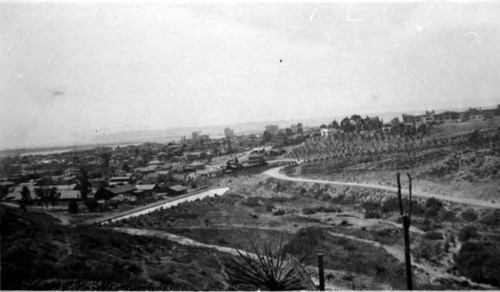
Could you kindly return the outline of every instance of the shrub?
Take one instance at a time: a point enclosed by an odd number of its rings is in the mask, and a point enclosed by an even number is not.
[[[440,243],[441,242],[437,242],[426,240],[425,239],[419,243],[417,247],[412,249],[412,253],[416,256],[415,257],[418,261],[422,259],[436,263],[439,261],[443,254],[443,249]]]
[[[365,214],[365,219],[367,219],[374,218],[379,219],[381,218],[381,214],[377,211],[366,211]]]
[[[435,198],[429,198],[426,202],[425,206],[426,208],[426,216],[431,217],[436,217],[439,213],[440,210],[443,209],[443,205],[441,201]]]
[[[500,275],[500,249],[497,244],[490,242],[468,242],[464,243],[455,259],[456,267],[459,273],[477,282],[490,284],[499,287],[500,285],[500,278],[497,276]]]
[[[479,237],[479,235],[477,232],[477,228],[471,225],[467,225],[460,230],[458,236],[460,241],[462,242],[466,242],[470,240],[471,239],[475,239]]]
[[[471,222],[476,221],[478,217],[477,216],[476,212],[472,209],[468,208],[470,209],[465,210],[461,215],[462,219],[464,219],[466,221]]]
[[[381,205],[379,203],[375,202],[364,202],[362,205],[363,208],[367,211],[376,211],[381,210]]]
[[[285,211],[283,209],[279,209],[273,212],[274,217],[275,216],[280,216],[285,214]]]
[[[490,226],[497,227],[500,225],[500,210],[488,210],[481,218],[479,221],[482,225],[483,224]]]
[[[313,208],[309,208],[305,207],[307,208],[302,208],[302,213],[305,215],[309,215],[317,213],[315,212],[317,211]]]
[[[444,238],[443,234],[441,232],[437,231],[429,231],[424,234],[424,238],[426,239],[433,240],[440,240]]]
[[[271,203],[266,201],[265,204],[265,208],[267,212],[272,212],[274,208],[274,205]]]
[[[250,207],[256,207],[261,206],[260,198],[258,197],[248,197],[241,203],[244,205]]]
[[[307,273],[301,264],[292,256],[287,253],[282,242],[279,245],[275,252],[266,241],[262,253],[251,240],[250,242],[254,256],[248,252],[244,253],[237,250],[239,256],[238,259],[231,258],[228,273],[236,284],[250,285],[260,289],[272,291],[314,289],[314,285],[309,278],[306,277]]]

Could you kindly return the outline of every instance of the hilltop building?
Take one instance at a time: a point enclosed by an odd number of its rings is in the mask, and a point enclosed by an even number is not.
[[[227,138],[233,138],[234,136],[234,130],[227,127],[224,130],[224,136]]]
[[[267,125],[265,128],[265,129],[271,136],[275,136],[278,135],[279,131],[279,127],[276,125]]]

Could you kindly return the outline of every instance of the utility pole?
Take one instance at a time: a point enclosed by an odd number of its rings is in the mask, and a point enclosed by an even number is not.
[[[324,254],[320,253],[317,255],[318,261],[319,279],[319,289],[320,291],[324,291],[325,289],[325,283],[324,270],[323,255]]]
[[[413,290],[412,274],[411,267],[411,258],[410,245],[409,230],[411,222],[411,208],[412,202],[411,204],[412,190],[412,180],[411,175],[407,174],[409,181],[409,206],[407,215],[404,212],[404,207],[402,201],[401,186],[400,177],[400,173],[397,173],[397,180],[398,192],[397,192],[399,204],[403,230],[405,249],[405,264],[406,268],[407,288],[409,290]]]

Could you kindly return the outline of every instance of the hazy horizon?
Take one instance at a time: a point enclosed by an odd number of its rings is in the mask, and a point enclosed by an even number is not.
[[[500,2],[401,2],[265,3],[171,3],[130,1],[124,2],[82,2],[0,1],[0,149],[79,143],[93,140],[97,135],[130,130],[157,130],[282,120],[348,116],[354,113],[371,113],[375,114],[422,111],[431,109],[493,106],[500,103],[500,32]]]

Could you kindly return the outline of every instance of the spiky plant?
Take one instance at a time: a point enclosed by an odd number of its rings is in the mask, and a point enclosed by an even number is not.
[[[235,259],[231,259],[231,263],[228,272],[236,284],[252,285],[259,289],[272,291],[295,290],[314,290],[315,287],[304,268],[297,259],[291,255],[286,253],[282,239],[274,252],[269,243],[264,242],[263,252],[255,246],[254,241],[250,241],[253,253],[237,251],[239,256]]]

